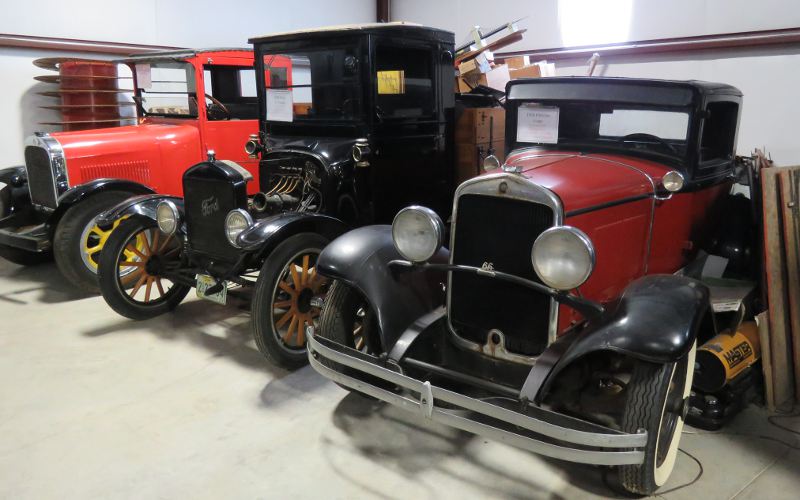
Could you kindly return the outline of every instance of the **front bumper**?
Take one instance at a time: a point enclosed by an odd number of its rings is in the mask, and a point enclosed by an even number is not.
[[[381,366],[375,358],[314,335],[314,329],[309,327],[307,331],[309,362],[316,371],[337,383],[410,411],[418,412],[425,417],[465,431],[480,435],[543,455],[572,462],[605,465],[641,464],[644,460],[643,448],[647,441],[647,433],[643,430],[635,434],[624,433],[538,407],[529,407],[532,413],[524,413],[442,388]],[[321,362],[323,358],[355,370],[366,376],[377,378],[419,395],[419,399],[387,390],[365,381],[332,369]],[[455,410],[436,405],[439,401],[459,409]]]

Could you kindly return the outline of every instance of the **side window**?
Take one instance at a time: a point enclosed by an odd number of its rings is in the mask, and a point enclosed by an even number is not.
[[[238,66],[206,65],[204,69],[205,102],[208,120],[226,120],[257,119],[258,108],[256,91],[255,72],[252,68]]]
[[[704,121],[700,147],[700,163],[720,160],[729,160],[733,158],[735,138],[738,114],[738,104],[734,102],[710,102],[707,107],[707,116]]]
[[[376,49],[376,111],[383,118],[397,118],[431,116],[434,112],[434,91],[432,54],[430,50],[411,48],[404,48],[387,45],[379,45]]]

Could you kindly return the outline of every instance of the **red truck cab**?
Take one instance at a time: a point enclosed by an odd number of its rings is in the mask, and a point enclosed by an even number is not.
[[[182,196],[182,173],[190,166],[206,158],[209,150],[239,163],[257,177],[259,163],[244,152],[243,145],[258,129],[258,113],[252,50],[242,49],[187,50],[163,51],[133,56],[119,61],[131,69],[138,120],[136,125],[70,132],[37,133],[26,141],[25,166],[0,170],[0,255],[16,263],[29,264],[45,260],[52,252],[62,273],[84,290],[96,291],[96,260],[109,234],[93,224],[98,214],[130,196],[159,193]]]

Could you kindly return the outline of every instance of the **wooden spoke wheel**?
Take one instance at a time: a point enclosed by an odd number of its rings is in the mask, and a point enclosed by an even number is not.
[[[160,231],[152,220],[143,218],[132,218],[122,222],[109,238],[106,244],[106,250],[101,253],[98,267],[101,292],[111,307],[124,316],[134,319],[146,319],[160,314],[175,307],[188,293],[189,287],[175,282],[164,276],[169,271],[178,272],[181,262],[182,241],[176,235],[166,235]]]
[[[307,363],[306,352],[306,327],[317,326],[320,310],[315,304],[327,294],[328,280],[317,273],[316,264],[318,256],[329,241],[317,233],[302,233],[284,240],[266,259],[258,277],[252,305],[253,331],[258,348],[270,361],[285,368],[294,369]]]
[[[322,297],[327,287],[328,280],[317,275],[315,264],[320,250],[314,249],[309,249],[298,254],[287,263],[277,283],[272,295],[273,323],[273,332],[284,347],[291,350],[305,350],[305,330],[307,326],[316,326],[320,312],[320,308],[312,306],[312,299]]]

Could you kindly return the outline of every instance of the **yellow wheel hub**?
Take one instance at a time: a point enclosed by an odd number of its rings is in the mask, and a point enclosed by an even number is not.
[[[111,234],[128,216],[125,216],[115,221],[110,229],[106,230],[101,229],[96,223],[86,231],[82,243],[82,248],[85,264],[97,272],[99,253],[102,250]],[[144,243],[143,241],[144,235],[137,236],[136,249],[142,250]],[[128,260],[132,259],[135,254],[126,247],[124,254]]]

